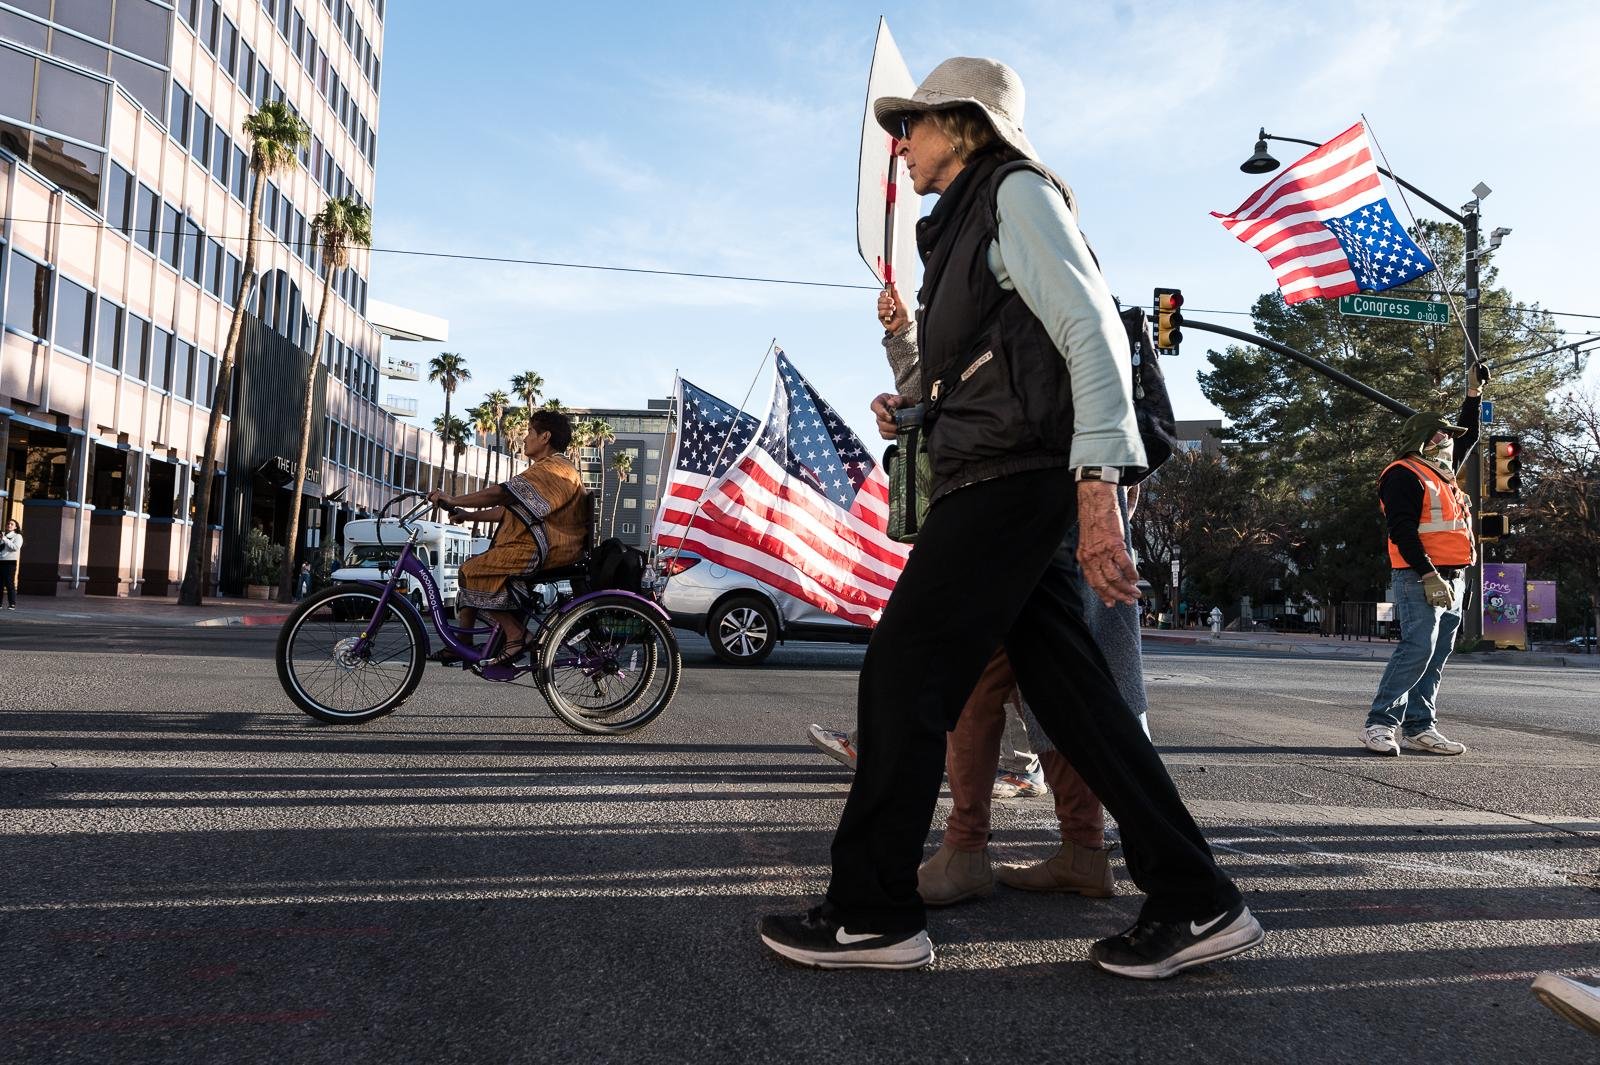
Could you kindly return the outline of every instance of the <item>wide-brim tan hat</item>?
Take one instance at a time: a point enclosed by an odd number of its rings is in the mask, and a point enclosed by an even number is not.
[[[1006,64],[987,58],[955,57],[940,63],[916,89],[911,97],[881,97],[873,101],[873,116],[888,133],[899,136],[898,119],[908,113],[946,110],[972,104],[984,113],[999,138],[1029,159],[1038,160],[1039,156],[1022,130],[1025,94],[1020,77]]]

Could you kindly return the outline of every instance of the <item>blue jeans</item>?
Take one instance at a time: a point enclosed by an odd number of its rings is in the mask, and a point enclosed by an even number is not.
[[[1448,582],[1455,596],[1455,606],[1448,609],[1431,607],[1425,595],[1421,576],[1409,569],[1394,569],[1391,584],[1391,593],[1401,637],[1382,677],[1366,725],[1401,726],[1406,736],[1415,736],[1435,726],[1435,701],[1445,663],[1451,652],[1454,638],[1461,622],[1465,584],[1464,575]]]

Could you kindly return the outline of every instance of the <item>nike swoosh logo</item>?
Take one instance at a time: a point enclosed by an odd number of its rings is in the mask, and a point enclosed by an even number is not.
[[[1197,936],[1203,935],[1214,927],[1226,917],[1227,912],[1210,921],[1203,925],[1191,921],[1190,929],[1192,935]]]
[[[861,934],[852,934],[845,931],[841,926],[836,932],[836,939],[839,944],[844,945],[850,945],[864,941],[879,938],[878,934],[873,933]]]

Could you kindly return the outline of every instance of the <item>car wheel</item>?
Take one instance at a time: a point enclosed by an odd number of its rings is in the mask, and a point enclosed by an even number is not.
[[[717,607],[708,619],[707,634],[715,654],[723,661],[739,665],[755,665],[765,660],[773,650],[778,638],[778,619],[771,606],[763,600],[752,597],[731,599]]]

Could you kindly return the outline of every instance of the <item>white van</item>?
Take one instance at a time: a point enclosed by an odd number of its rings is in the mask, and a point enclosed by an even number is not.
[[[356,519],[348,522],[344,531],[344,563],[331,575],[334,581],[385,581],[409,534],[395,519]],[[418,530],[415,555],[432,572],[445,609],[453,611],[459,586],[459,566],[469,558],[487,548],[488,541],[482,538],[474,539],[468,530],[459,526],[433,521],[415,521],[410,524]],[[426,612],[425,600],[419,582],[408,574],[401,577],[407,596],[420,611]]]

